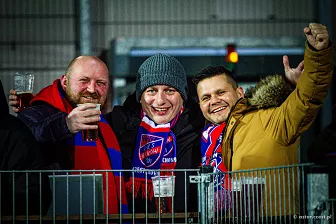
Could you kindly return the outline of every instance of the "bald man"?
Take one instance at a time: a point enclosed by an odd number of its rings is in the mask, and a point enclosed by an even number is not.
[[[60,79],[56,79],[53,84],[41,90],[31,101],[31,107],[28,107],[18,114],[18,118],[28,126],[41,146],[45,159],[49,169],[99,170],[121,170],[121,157],[119,145],[112,129],[104,119],[99,110],[86,110],[89,108],[95,108],[97,104],[101,104],[101,110],[105,107],[109,85],[108,70],[104,62],[98,58],[93,56],[81,56],[72,60],[69,65],[66,73]],[[104,184],[104,192],[108,187],[108,195],[104,193],[104,198],[108,197],[108,213],[112,213],[127,212],[127,202],[123,184],[124,186],[123,178],[119,172],[108,172],[108,184]],[[99,129],[99,136],[96,141],[88,142],[83,140],[81,130],[94,130]],[[10,104],[15,110],[15,91],[11,89]],[[119,211],[119,203],[122,203],[122,211]],[[122,197],[120,198],[120,190],[122,190]],[[106,173],[102,172],[105,180]],[[82,105],[77,107],[77,103]]]

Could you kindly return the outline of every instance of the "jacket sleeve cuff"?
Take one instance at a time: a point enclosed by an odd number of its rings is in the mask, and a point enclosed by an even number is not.
[[[332,56],[333,52],[333,45],[331,41],[329,41],[329,43],[328,48],[324,49],[325,50],[318,51],[310,45],[308,41],[306,41],[306,51],[310,57],[315,58],[325,58],[328,62],[328,57],[329,59],[331,54]]]

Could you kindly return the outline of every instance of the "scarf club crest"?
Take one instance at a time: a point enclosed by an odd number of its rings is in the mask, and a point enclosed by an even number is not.
[[[151,167],[157,163],[161,156],[162,151],[162,147],[164,139],[163,137],[147,134],[142,134],[141,137],[139,151],[138,153],[140,162],[147,168]]]

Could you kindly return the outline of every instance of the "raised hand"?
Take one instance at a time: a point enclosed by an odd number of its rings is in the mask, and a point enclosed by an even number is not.
[[[310,23],[309,26],[309,28],[307,27],[304,28],[304,32],[306,36],[307,40],[312,47],[319,51],[326,49],[329,45],[329,37],[327,29],[325,25],[314,23]]]
[[[82,130],[93,130],[98,128],[97,124],[100,120],[100,116],[99,116],[101,112],[98,110],[88,110],[88,108],[96,108],[96,104],[91,103],[87,103],[73,109],[66,118],[66,123],[68,128],[72,134],[74,134]]]
[[[291,68],[289,64],[289,60],[287,55],[284,55],[283,58],[283,62],[285,73],[285,75],[287,79],[291,84],[295,86],[297,84],[298,80],[304,69],[304,61],[300,62],[298,66],[295,68]]]
[[[17,100],[18,98],[16,94],[16,91],[13,89],[10,90],[9,101],[9,106],[11,106],[12,110],[16,113],[20,112],[19,111],[18,107],[19,105],[19,101]]]

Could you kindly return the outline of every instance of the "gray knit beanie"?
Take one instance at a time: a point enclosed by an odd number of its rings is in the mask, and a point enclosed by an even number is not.
[[[176,89],[181,95],[181,96],[185,102],[187,99],[187,77],[185,71],[183,67],[174,57],[167,55],[159,53],[147,59],[139,68],[137,77],[136,82],[136,98],[139,103],[143,91],[147,88],[154,85],[167,85],[172,87]]]

